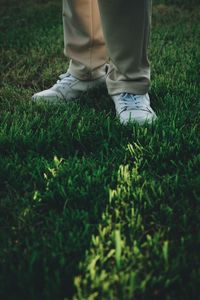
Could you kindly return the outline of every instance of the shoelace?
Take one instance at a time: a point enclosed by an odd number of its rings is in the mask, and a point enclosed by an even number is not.
[[[119,104],[122,105],[120,114],[121,113],[128,110],[141,110],[151,112],[148,107],[145,103],[141,101],[141,96],[127,93],[122,93]]]
[[[57,81],[55,85],[54,86],[58,87],[64,85],[62,84],[66,84],[66,83],[75,81],[75,79],[72,75],[67,72],[67,73],[62,74],[58,77],[61,79],[57,80]]]

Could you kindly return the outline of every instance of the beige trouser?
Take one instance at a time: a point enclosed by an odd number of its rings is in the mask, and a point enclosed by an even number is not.
[[[148,91],[150,82],[150,70],[147,52],[150,31],[151,11],[151,0],[63,0],[63,11],[64,39],[65,45],[64,52],[70,59],[69,73],[81,80],[93,80],[105,75],[105,63],[109,60],[110,65],[106,82],[109,94],[112,95],[124,92],[138,94],[144,94]]]

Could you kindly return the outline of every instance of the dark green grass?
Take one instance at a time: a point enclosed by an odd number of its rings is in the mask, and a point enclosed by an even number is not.
[[[63,47],[61,5],[55,1],[44,1],[42,5],[37,1],[13,1],[8,4],[2,2],[0,24],[0,78],[1,82],[0,101],[0,299],[73,299],[146,299],[198,299],[200,279],[199,256],[200,251],[199,218],[200,155],[199,138],[199,97],[200,27],[199,23],[200,7],[193,7],[188,10],[175,6],[155,6],[150,54],[152,65],[152,86],[150,92],[153,106],[158,116],[158,122],[153,126],[139,127],[135,125],[121,126],[115,117],[113,104],[103,87],[86,94],[77,102],[59,106],[37,105],[29,100],[33,93],[49,86],[57,80],[58,74],[66,72],[68,61],[62,55]]]

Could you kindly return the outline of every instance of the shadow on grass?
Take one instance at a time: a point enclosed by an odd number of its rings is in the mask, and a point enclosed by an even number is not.
[[[90,247],[91,236],[96,233],[98,224],[107,204],[109,188],[115,185],[119,165],[124,159],[123,140],[125,136],[121,130],[120,124],[114,121],[113,116],[112,106],[106,91],[100,88],[86,94],[79,103],[75,103],[71,106],[65,105],[56,108],[48,105],[35,105],[25,100],[26,92],[21,99],[20,90],[5,90],[1,105],[2,111],[1,125],[2,133],[0,140],[1,157],[0,162],[1,192],[1,208],[0,225],[3,232],[1,236],[1,256],[0,279],[1,283],[0,294],[1,299],[62,299],[66,297],[71,298],[74,292],[73,280],[78,271],[79,262],[84,260],[86,250]],[[8,99],[9,97],[10,105],[6,105]]]

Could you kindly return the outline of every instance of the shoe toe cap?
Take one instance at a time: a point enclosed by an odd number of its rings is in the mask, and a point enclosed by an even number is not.
[[[139,111],[135,110],[133,111],[126,111],[122,113],[121,112],[120,119],[121,123],[126,124],[129,122],[135,122],[141,125],[146,124],[144,123],[150,124],[157,119],[156,114],[153,112],[148,112],[137,110]]]
[[[44,91],[37,93],[32,96],[32,100],[35,101],[40,102],[38,101],[47,102],[51,102],[49,103],[58,102],[60,100],[62,100],[61,96],[55,91],[51,90],[44,90]]]

